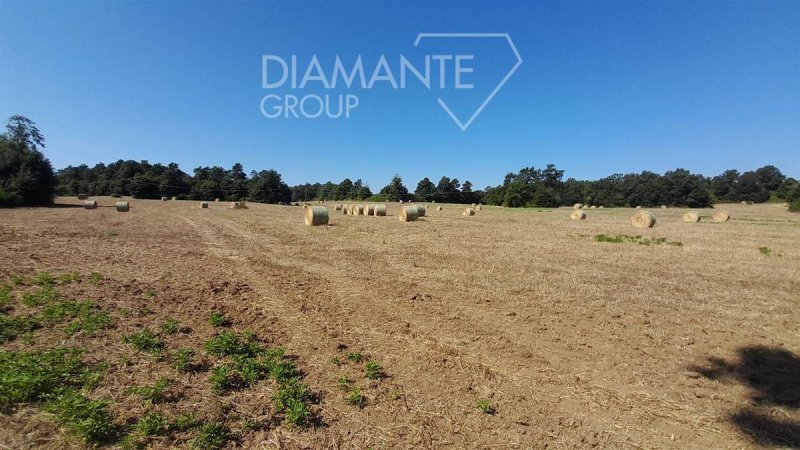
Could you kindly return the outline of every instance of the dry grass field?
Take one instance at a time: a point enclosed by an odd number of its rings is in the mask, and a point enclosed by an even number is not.
[[[150,411],[171,420],[190,411],[200,421],[221,423],[230,429],[227,448],[706,448],[800,447],[800,216],[778,205],[718,205],[732,215],[728,223],[713,223],[706,209],[699,224],[681,222],[682,209],[652,209],[658,221],[654,229],[636,230],[628,220],[634,209],[589,209],[585,221],[570,221],[570,209],[544,210],[485,207],[473,217],[461,217],[464,206],[448,205],[411,224],[398,221],[398,204],[390,204],[387,217],[349,216],[330,208],[330,226],[304,227],[302,207],[249,204],[249,210],[231,210],[226,202],[199,209],[199,202],[131,200],[130,213],[117,213],[112,198],[98,198],[98,210],[82,210],[78,200],[61,198],[56,207],[0,210],[0,283],[46,271],[56,276],[79,271],[82,279],[58,281],[56,287],[64,298],[91,300],[113,320],[95,333],[67,333],[62,325],[41,328],[0,345],[2,351],[42,350],[56,346],[85,348],[84,360],[104,366],[98,381],[84,390],[89,398],[106,400],[118,426],[131,427]],[[204,343],[221,331],[252,331],[265,348],[284,347],[308,386],[311,416],[305,426],[292,426],[273,399],[280,386],[273,378],[215,393],[210,377],[222,360],[211,355]],[[1,448],[80,448],[84,445],[38,406],[27,402],[0,415]],[[170,448],[196,444],[197,429],[184,427],[142,438],[141,447]],[[166,345],[163,354],[140,352],[122,339],[148,328]],[[170,381],[165,400],[144,402],[130,387],[151,385],[162,378]],[[36,313],[19,300],[38,287],[22,282],[11,291],[7,314]],[[195,350],[194,370],[175,371],[177,349]],[[169,319],[177,320],[179,331],[170,333],[162,326]],[[209,323],[214,311],[229,323]]]

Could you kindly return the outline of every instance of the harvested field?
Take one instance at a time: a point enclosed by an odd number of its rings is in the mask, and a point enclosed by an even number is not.
[[[0,210],[0,287],[16,276],[32,277],[43,270],[58,276],[78,271],[83,277],[55,283],[62,298],[93,301],[113,321],[94,332],[66,333],[65,324],[43,327],[0,344],[1,351],[41,351],[54,345],[83,347],[87,362],[107,365],[88,398],[106,401],[121,430],[155,411],[170,420],[191,411],[203,423],[221,423],[231,431],[227,448],[737,448],[800,447],[800,217],[777,204],[723,205],[731,220],[719,223],[709,220],[714,210],[696,210],[703,220],[689,225],[681,220],[686,208],[655,209],[656,227],[636,230],[629,222],[635,208],[594,209],[586,220],[570,221],[571,208],[514,210],[488,206],[467,221],[462,218],[463,205],[450,205],[412,223],[398,222],[399,204],[387,204],[387,218],[331,214],[329,226],[305,227],[303,209],[250,203],[244,211],[216,201],[201,210],[194,201],[131,200],[129,213],[117,214],[114,198],[98,197],[98,209],[86,210],[79,199],[58,199],[58,207]],[[206,343],[225,330],[240,333],[251,330],[263,348],[284,348],[310,390],[306,425],[293,427],[289,415],[272,400],[282,385],[278,377],[267,376],[252,384],[215,392],[211,373],[226,360],[209,353]],[[27,403],[0,416],[0,443],[9,448],[83,448],[81,441],[61,429],[51,414]],[[39,314],[44,307],[21,299],[41,288],[28,282],[13,287],[3,315]],[[122,340],[147,328],[165,343],[164,354],[141,353]],[[183,447],[198,436],[199,428],[170,432],[146,441],[153,448]],[[169,378],[168,399],[147,403],[129,388],[150,385]],[[196,370],[175,370],[178,349],[194,350]],[[176,320],[178,332],[168,334],[165,322]]]

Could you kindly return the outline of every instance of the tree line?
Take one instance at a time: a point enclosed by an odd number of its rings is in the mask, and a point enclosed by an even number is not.
[[[471,182],[443,176],[435,183],[427,177],[418,182],[413,192],[408,189],[398,174],[375,194],[361,179],[288,186],[277,171],[270,169],[246,173],[242,164],[236,163],[229,169],[216,166],[200,166],[188,174],[175,163],[162,164],[145,161],[121,160],[107,164],[69,166],[55,172],[41,150],[45,147],[45,138],[30,119],[13,115],[8,121],[5,133],[0,134],[0,206],[51,204],[54,195],[128,196],[144,199],[157,199],[165,196],[197,200],[251,201],[269,203],[328,200],[411,201],[450,203],[479,203],[511,207],[556,207],[579,203],[610,206],[684,206],[696,208],[707,207],[716,202],[763,202],[774,200],[793,202],[792,208],[800,209],[800,184],[793,178],[785,176],[778,168],[770,165],[742,173],[730,169],[715,177],[707,177],[681,168],[661,174],[645,171],[640,173],[616,174],[597,180],[564,179],[564,171],[551,164],[543,168],[525,167],[514,173],[508,173],[501,184],[475,191]]]

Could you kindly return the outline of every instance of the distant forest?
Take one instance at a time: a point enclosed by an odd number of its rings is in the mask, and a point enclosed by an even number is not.
[[[797,180],[785,176],[777,167],[769,166],[742,173],[732,169],[711,178],[679,169],[660,174],[649,172],[634,174],[616,174],[594,181],[564,179],[564,171],[551,164],[542,169],[528,167],[506,175],[502,184],[474,191],[471,182],[443,176],[436,183],[427,178],[420,180],[413,191],[408,189],[400,176],[394,176],[388,184],[375,193],[359,179],[353,181],[347,178],[338,183],[328,182],[288,186],[276,170],[251,171],[248,176],[239,162],[229,169],[215,166],[195,168],[192,175],[182,172],[177,164],[151,164],[146,161],[120,161],[109,164],[70,166],[57,172],[57,193],[61,195],[123,195],[153,199],[176,196],[180,199],[211,200],[217,198],[234,201],[239,199],[268,203],[327,200],[333,201],[354,200],[388,201],[409,200],[449,203],[479,203],[516,207],[554,207],[583,203],[610,206],[670,206],[707,207],[716,202],[736,202],[745,201],[759,203],[775,200],[790,201],[800,199]]]
[[[145,161],[121,160],[107,164],[70,166],[54,172],[43,152],[46,140],[32,121],[24,116],[12,116],[8,121],[5,133],[0,134],[0,206],[51,204],[54,195],[130,196],[143,199],[157,199],[165,196],[196,200],[244,200],[267,203],[328,200],[333,201],[357,200],[380,201],[410,200],[446,203],[479,203],[512,207],[557,207],[578,203],[609,206],[684,206],[698,208],[711,206],[715,202],[754,202],[781,201],[792,202],[792,210],[800,209],[800,184],[793,178],[785,176],[777,167],[769,165],[743,173],[731,169],[711,178],[679,169],[660,174],[651,172],[616,174],[597,180],[564,179],[564,171],[551,164],[543,168],[527,167],[505,176],[502,184],[475,190],[471,182],[443,176],[436,182],[424,177],[412,192],[397,174],[375,194],[361,179],[288,186],[275,169],[246,172],[242,164],[236,163],[229,169],[216,166],[195,168],[191,174],[182,171],[177,163],[162,164]]]

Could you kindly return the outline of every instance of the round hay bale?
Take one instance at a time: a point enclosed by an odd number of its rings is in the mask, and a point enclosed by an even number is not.
[[[443,209],[443,207],[442,206],[438,206],[437,209],[437,211],[442,211]]]
[[[473,208],[476,207],[476,203],[472,203],[471,205]]]
[[[163,201],[167,201],[169,200],[168,197],[165,196],[160,199]]]
[[[94,200],[87,200],[83,202],[83,204],[85,209],[96,209],[97,207],[97,202]]]
[[[641,211],[636,213],[630,218],[631,222],[635,227],[640,228],[651,228],[655,225],[656,221],[656,217],[648,211]]]
[[[345,215],[349,214],[350,209],[350,205],[348,204],[343,204],[341,208],[343,214]]]
[[[207,209],[209,207],[208,202],[201,202],[199,206],[202,209]]]
[[[601,205],[601,206],[598,207],[598,209],[602,209],[605,207]]]
[[[418,204],[414,206],[417,208],[418,212],[418,217],[425,217],[427,212],[427,209],[425,205]]]
[[[171,199],[174,201],[177,201],[177,197],[175,196],[174,195]]]
[[[214,202],[220,202],[220,199],[219,198],[215,198]]]
[[[476,213],[475,209],[471,208],[467,208],[462,212],[462,216],[474,216]]]
[[[430,202],[435,204],[437,202],[434,200],[430,200],[432,201]]]
[[[387,212],[387,208],[385,204],[377,204],[379,205],[375,205],[374,214],[376,216],[386,216]]]
[[[482,211],[482,205],[480,204],[478,204],[477,208],[476,206],[477,211]]]
[[[399,203],[402,204],[404,203],[403,200],[399,200]]]
[[[583,205],[584,204],[578,203],[576,203],[573,205],[574,209],[581,209]]]
[[[232,202],[230,208],[233,209],[248,209],[246,202],[242,201],[238,201],[240,202]]]
[[[578,220],[585,220],[587,215],[584,211],[577,209],[571,212],[570,216],[571,220],[577,221]]]
[[[741,201],[740,204],[745,205],[749,204],[748,203],[747,201]]]
[[[353,214],[356,215],[362,215],[364,212],[364,205],[358,204],[357,205],[353,205]]]
[[[659,208],[663,209],[667,209],[667,206],[665,205],[661,205],[661,207]]]
[[[284,203],[283,201],[279,201],[277,204],[281,206],[285,205],[284,204]]]
[[[376,205],[375,205],[370,204],[365,206],[365,215],[369,216],[373,216],[375,215],[375,211]]]
[[[334,211],[338,211],[342,210],[342,205],[340,204],[336,204],[334,207]]]
[[[593,205],[589,208],[594,209],[598,208],[594,205]]]
[[[639,206],[634,207],[637,209],[641,209],[643,207]]]
[[[714,222],[723,223],[728,221],[730,217],[728,213],[725,211],[718,211],[713,214],[712,218]]]
[[[310,226],[327,225],[329,221],[329,217],[327,208],[320,206],[310,206],[305,209],[305,225]]]
[[[689,211],[684,214],[683,213],[682,219],[684,222],[691,223],[696,223],[700,221],[700,217],[699,214],[694,211]]]
[[[789,203],[783,203],[782,206],[784,207],[788,207],[789,205]]]
[[[587,209],[588,207],[589,206],[585,204],[583,205],[582,205],[581,209]]]
[[[129,202],[125,201],[119,201],[115,203],[115,207],[118,212],[128,212],[130,208]]]
[[[418,216],[418,208],[415,206],[407,206],[401,208],[399,216],[399,220],[403,222],[409,222],[417,220]]]
[[[78,194],[77,197],[78,200],[87,200],[89,198],[88,194]]]

